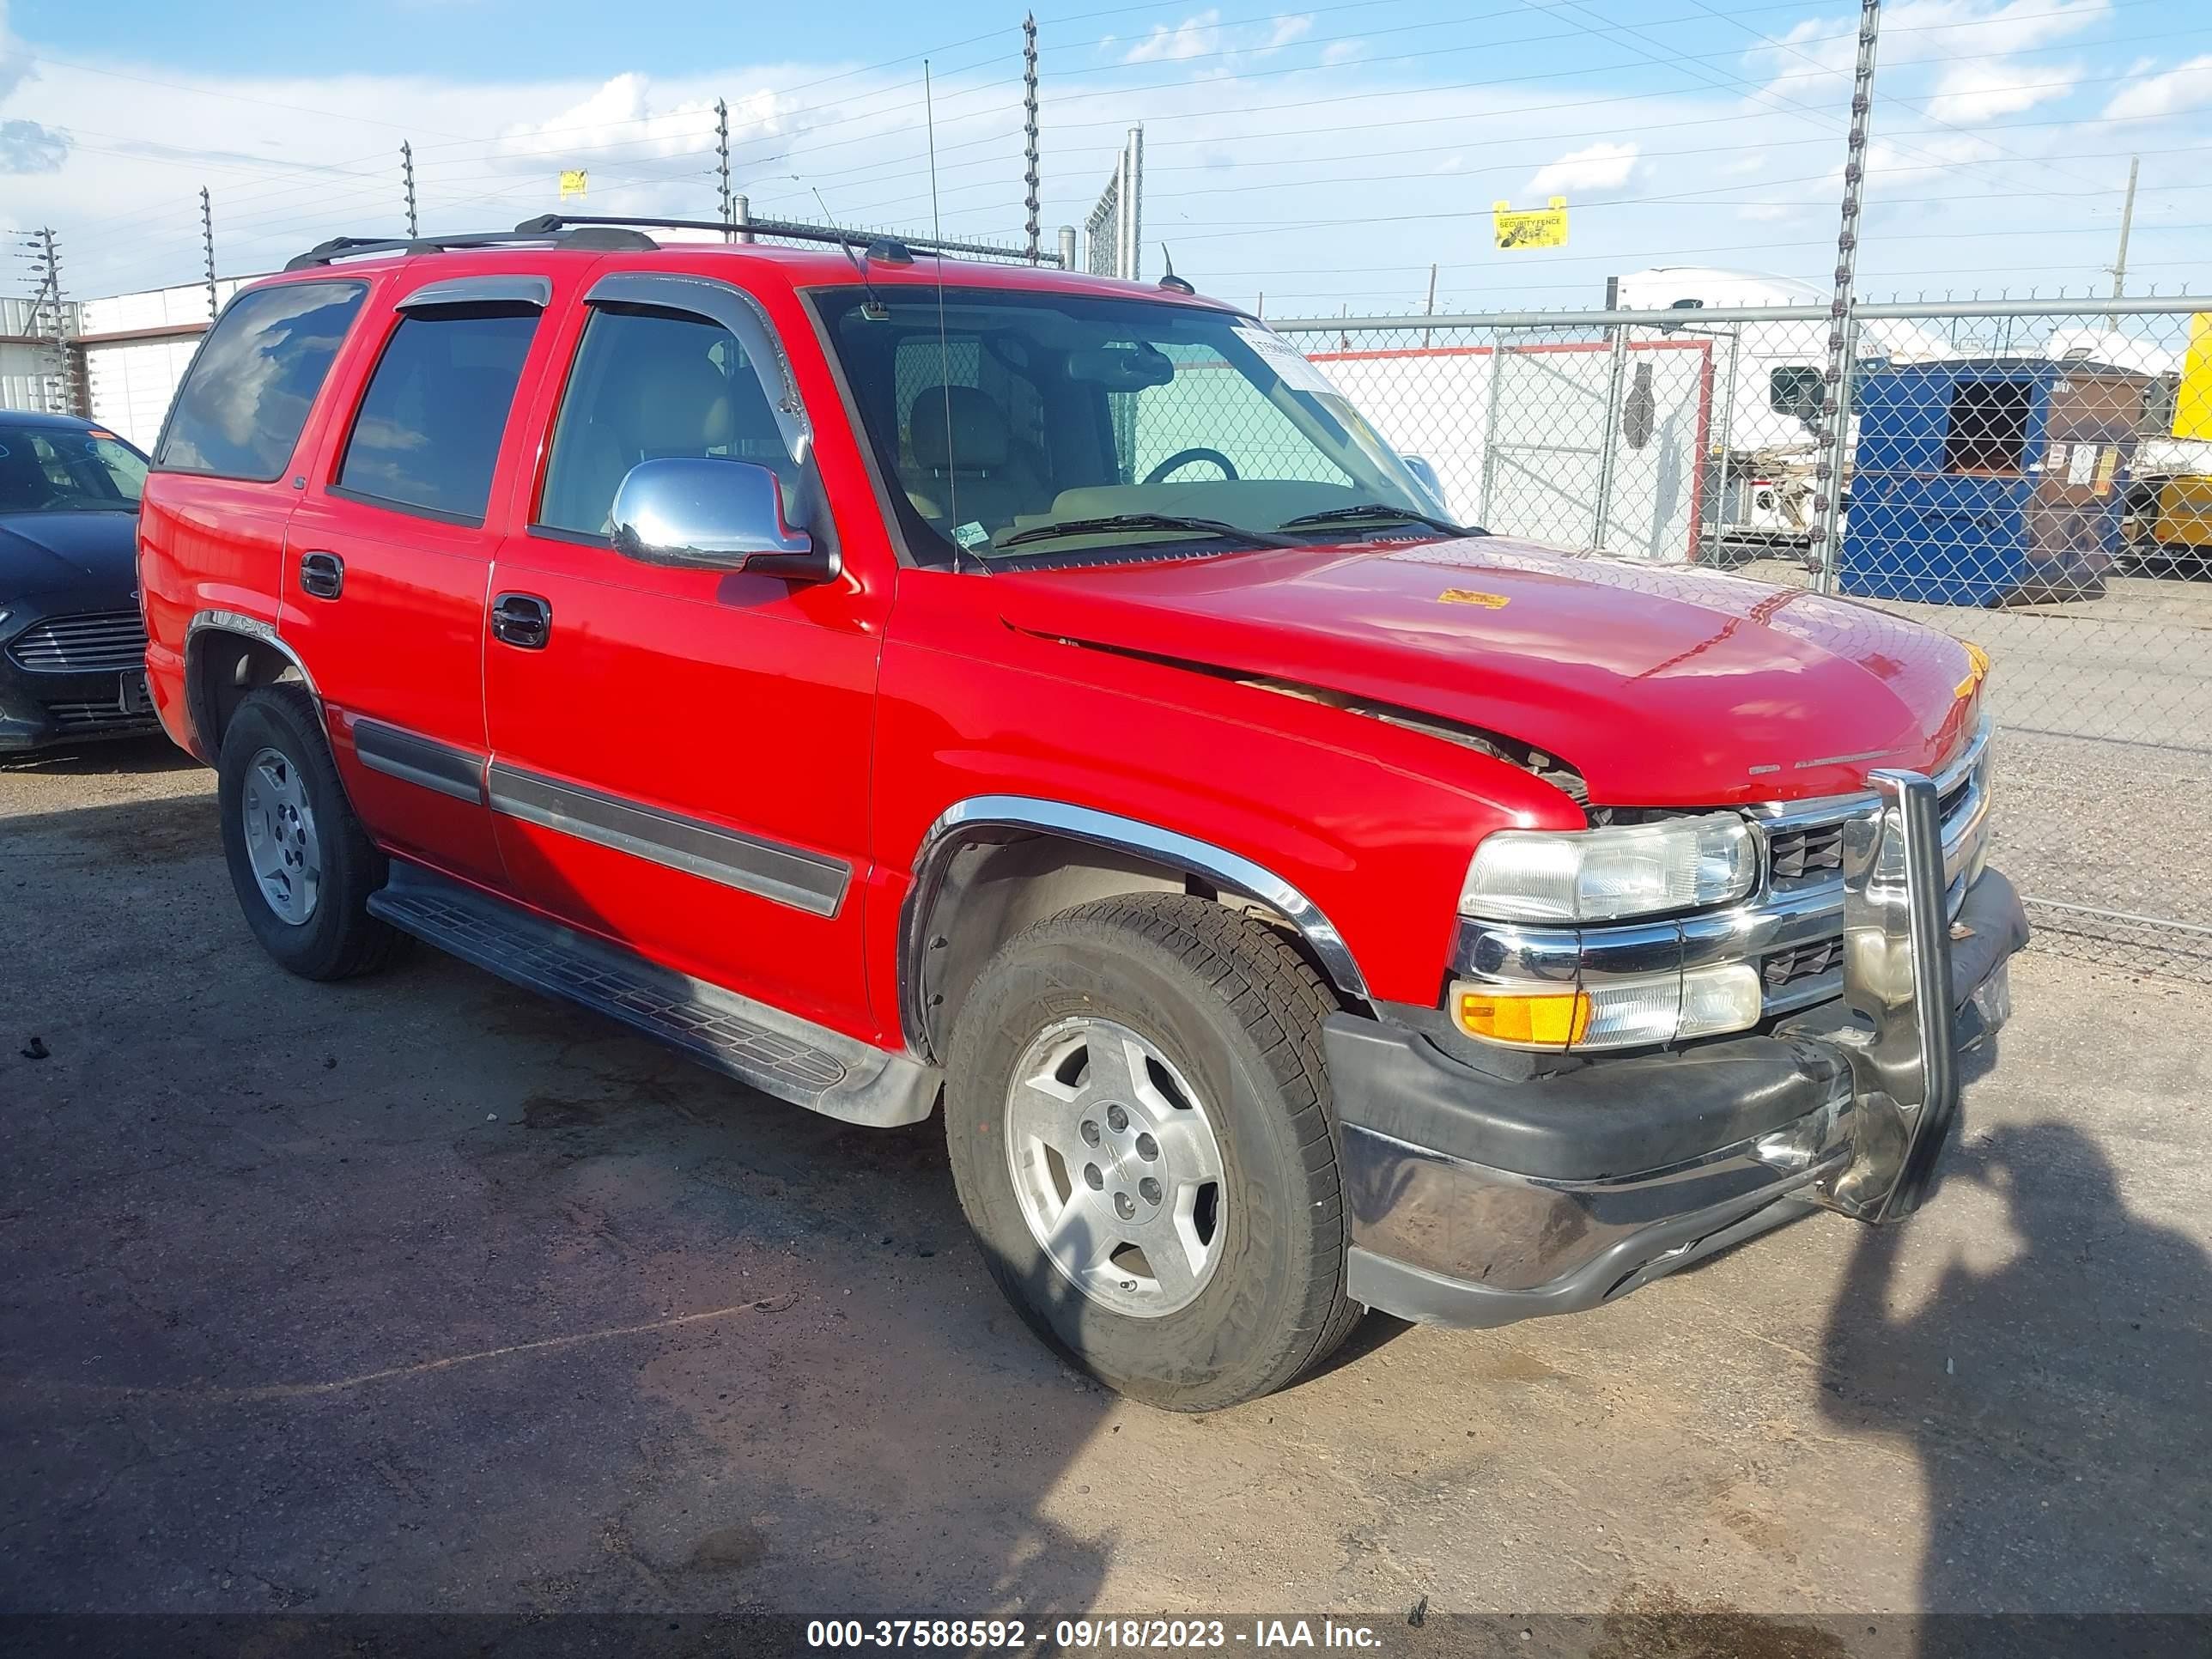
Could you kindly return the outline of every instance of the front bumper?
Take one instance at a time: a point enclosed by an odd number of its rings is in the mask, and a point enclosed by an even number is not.
[[[19,659],[18,646],[43,625],[126,614],[135,605],[127,590],[90,587],[27,601],[0,602],[9,614],[0,627],[0,754],[21,753],[61,744],[148,735],[161,729],[148,690],[143,661],[80,668],[47,663],[34,669]]]
[[[1352,1235],[1348,1291],[1352,1298],[1410,1320],[1488,1327],[1589,1308],[1820,1206],[1881,1222],[1917,1208],[1956,1112],[1958,1056],[1987,1040],[2008,1013],[2005,964],[2028,937],[2025,914],[2009,881],[1993,869],[1979,874],[1948,922],[1934,789],[1915,778],[1846,854],[1844,997],[1763,1035],[1607,1060],[1534,1081],[1502,1081],[1454,1059],[1418,1031],[1382,1021],[1340,1014],[1325,1029]]]

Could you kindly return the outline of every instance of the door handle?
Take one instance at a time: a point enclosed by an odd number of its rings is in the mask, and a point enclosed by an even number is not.
[[[520,592],[505,592],[495,597],[490,614],[491,632],[496,640],[520,648],[535,650],[544,648],[550,637],[551,609],[549,602],[541,597]]]
[[[299,569],[301,587],[307,595],[325,599],[337,599],[343,591],[344,570],[343,560],[334,553],[320,550],[305,552],[301,558]]]

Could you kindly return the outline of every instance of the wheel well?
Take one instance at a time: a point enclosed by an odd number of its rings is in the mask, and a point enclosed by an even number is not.
[[[908,971],[918,976],[914,1000],[920,1036],[931,1052],[942,1056],[967,996],[987,963],[1008,940],[1038,921],[1095,900],[1140,892],[1189,894],[1244,911],[1283,933],[1306,957],[1326,988],[1330,979],[1292,923],[1258,901],[1218,888],[1194,872],[1072,837],[994,829],[942,852],[942,874],[920,891],[927,908],[915,933]]]
[[[219,757],[224,733],[240,703],[249,692],[263,686],[287,682],[306,684],[306,677],[295,662],[279,647],[253,636],[219,629],[204,629],[191,636],[186,667],[188,708],[194,733],[207,761],[213,764]]]

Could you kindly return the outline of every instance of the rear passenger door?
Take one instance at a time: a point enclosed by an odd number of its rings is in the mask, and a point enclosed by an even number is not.
[[[497,886],[504,873],[482,785],[487,754],[481,674],[493,537],[485,520],[507,465],[506,433],[554,285],[544,275],[504,274],[453,277],[387,289],[373,301],[350,418],[334,422],[287,530],[283,568],[284,632],[315,667],[339,766],[356,808],[379,840],[401,854],[464,878]]]

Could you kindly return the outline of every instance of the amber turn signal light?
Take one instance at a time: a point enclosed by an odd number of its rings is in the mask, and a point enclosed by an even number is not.
[[[1512,994],[1462,988],[1455,1000],[1457,1024],[1469,1036],[1489,1042],[1520,1046],[1564,1049],[1582,1040],[1589,1029],[1591,1010],[1589,995],[1577,990]]]

